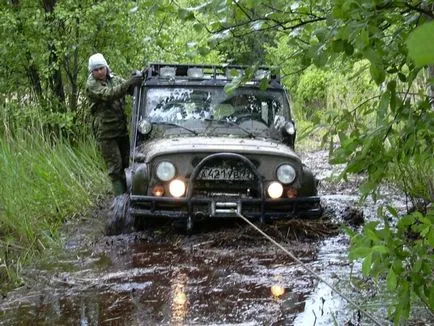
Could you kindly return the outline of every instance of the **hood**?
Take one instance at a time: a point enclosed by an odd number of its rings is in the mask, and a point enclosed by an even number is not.
[[[140,146],[136,153],[136,157],[142,157],[145,162],[150,162],[157,156],[169,154],[199,152],[206,153],[210,153],[227,152],[252,155],[253,154],[283,156],[299,161],[301,160],[296,153],[288,146],[275,142],[269,139],[226,138],[218,137],[186,137],[184,138],[155,139]]]

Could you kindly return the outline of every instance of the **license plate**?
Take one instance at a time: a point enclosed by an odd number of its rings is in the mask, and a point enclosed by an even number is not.
[[[254,179],[254,175],[249,169],[245,168],[220,168],[214,167],[216,168],[203,168],[199,175],[199,179],[204,180],[224,180],[245,181],[249,181]]]

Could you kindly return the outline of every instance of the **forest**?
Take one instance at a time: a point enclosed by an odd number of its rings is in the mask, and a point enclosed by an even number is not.
[[[396,324],[406,320],[414,303],[423,304],[434,315],[434,211],[431,206],[434,199],[434,0],[301,0],[297,1],[247,0],[160,0],[3,0],[0,4],[1,15],[0,82],[0,180],[0,293],[21,285],[21,270],[42,252],[59,241],[59,228],[66,220],[74,218],[110,193],[109,182],[89,124],[90,113],[83,89],[89,74],[87,63],[90,54],[102,52],[115,73],[125,77],[153,62],[232,64],[251,66],[266,65],[279,67],[283,82],[289,93],[298,131],[299,146],[328,148],[331,164],[346,164],[341,179],[353,174],[366,174],[366,180],[359,188],[363,198],[381,198],[381,185],[390,184],[402,191],[408,201],[408,214],[402,215],[391,205],[385,205],[377,214],[383,218],[382,223],[368,223],[358,232],[347,230],[351,240],[350,259],[361,261],[363,277],[384,282],[384,291],[393,296],[388,313]]]

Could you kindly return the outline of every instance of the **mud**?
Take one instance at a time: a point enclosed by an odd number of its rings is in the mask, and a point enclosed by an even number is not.
[[[340,172],[341,167],[328,166],[326,152],[303,153],[303,160],[313,169],[320,180],[320,194],[326,209],[325,220],[320,222],[289,221],[259,226],[268,234],[301,260],[302,264],[294,260],[241,220],[202,224],[194,235],[185,235],[168,223],[155,224],[140,232],[117,236],[103,236],[103,230],[109,201],[105,201],[89,215],[68,223],[64,228],[63,246],[45,255],[38,264],[25,272],[25,286],[10,293],[0,301],[0,322],[6,325],[255,325],[372,325],[370,321],[322,282],[307,272],[303,265],[313,270],[343,293],[365,308],[375,293],[375,287],[360,289],[350,282],[349,275],[360,267],[347,261],[348,239],[339,229],[339,223],[344,223],[350,209],[359,219],[355,227],[365,220],[374,219],[378,205],[386,201],[403,210],[407,207],[401,194],[385,189],[386,197],[376,203],[369,201],[362,206],[358,205],[359,195],[357,188],[363,177],[358,176],[345,182],[330,182],[330,177]],[[371,311],[382,324],[388,324],[384,304],[378,303]]]

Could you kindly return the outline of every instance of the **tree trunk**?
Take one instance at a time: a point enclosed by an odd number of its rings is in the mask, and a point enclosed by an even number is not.
[[[49,79],[49,84],[52,92],[55,97],[60,105],[59,107],[59,111],[65,111],[66,105],[64,88],[62,76],[59,67],[58,63],[59,59],[56,52],[56,48],[54,44],[54,40],[48,41],[49,61],[49,66],[53,67]],[[58,0],[43,0],[42,3],[44,10],[46,14],[45,18],[48,28],[52,34],[54,33],[53,29],[55,20],[53,14],[55,6]]]
[[[41,84],[41,80],[37,68],[33,62],[32,55],[28,48],[27,48],[24,43],[23,48],[24,53],[25,51],[26,58],[28,62],[28,66],[26,68],[26,73],[36,97],[40,100],[44,99],[43,98],[43,92]],[[20,9],[20,0],[11,0],[11,3],[17,13]],[[23,34],[23,25],[20,18],[18,18],[17,28],[19,33]],[[16,17],[20,17],[17,14]]]

